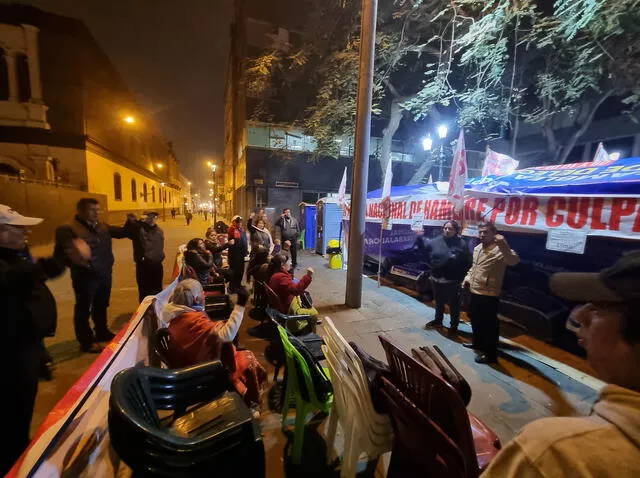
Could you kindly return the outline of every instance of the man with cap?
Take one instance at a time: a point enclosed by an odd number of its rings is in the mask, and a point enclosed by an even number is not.
[[[57,320],[55,299],[45,284],[47,280],[62,275],[67,261],[79,267],[86,267],[91,256],[89,246],[79,238],[70,242],[67,248],[58,250],[53,257],[33,260],[26,245],[29,228],[42,222],[41,218],[25,217],[6,205],[0,205],[0,304],[3,344],[0,348],[4,366],[2,375],[4,408],[3,427],[10,431],[10,437],[0,449],[0,476],[4,476],[29,444],[29,431],[38,385],[38,371],[43,350],[43,338],[54,333]]]
[[[112,238],[127,238],[127,230],[123,227],[112,226],[99,221],[100,203],[94,198],[81,198],[77,204],[77,214],[69,223],[58,228],[56,232],[56,250],[68,248],[73,239],[80,238],[87,242],[91,250],[91,259],[88,267],[69,264],[76,303],[74,307],[74,323],[75,333],[82,352],[89,353],[100,353],[103,348],[99,343],[112,341],[114,334],[107,328],[107,311],[110,300],[114,259],[112,248]],[[90,329],[89,317],[93,320],[95,332]]]
[[[229,267],[231,271],[231,291],[233,292],[237,290],[241,287],[244,274],[245,260],[248,250],[246,234],[242,228],[242,224],[243,220],[241,216],[237,215],[232,218],[232,223],[228,230],[228,240],[232,242],[228,250],[228,257]]]
[[[164,232],[157,224],[158,213],[154,211],[145,211],[144,218],[138,221],[134,214],[129,214],[125,227],[127,231],[127,237],[132,240],[133,248],[133,258],[136,265],[136,278],[140,303],[146,296],[155,295],[163,290],[163,261],[165,257],[164,250]]]
[[[571,302],[582,303],[571,312],[568,325],[577,329],[578,342],[586,349],[588,361],[600,379],[608,384],[601,390],[590,416],[584,417],[561,417],[541,419],[529,424],[498,454],[484,474],[482,478],[604,477],[627,478],[640,477],[640,249],[623,256],[613,266],[596,273],[559,273],[552,276],[549,287],[555,294]]]

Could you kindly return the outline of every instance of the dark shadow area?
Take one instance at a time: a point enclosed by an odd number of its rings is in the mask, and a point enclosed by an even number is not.
[[[115,333],[122,329],[130,321],[133,316],[135,312],[131,312],[129,313],[124,313],[117,316],[115,318],[111,323],[111,330]]]
[[[52,357],[54,364],[58,364],[75,359],[83,355],[79,347],[79,343],[75,340],[69,340],[56,343],[47,347],[47,350]]]

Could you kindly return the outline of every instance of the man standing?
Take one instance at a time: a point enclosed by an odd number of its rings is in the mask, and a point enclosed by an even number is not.
[[[11,430],[11,437],[0,449],[0,476],[4,476],[28,446],[31,420],[38,387],[38,371],[43,350],[43,337],[52,335],[55,330],[57,319],[55,299],[45,284],[47,280],[61,275],[68,261],[78,267],[85,267],[90,257],[90,249],[84,241],[77,239],[70,241],[66,249],[59,249],[54,257],[33,260],[28,250],[26,242],[29,227],[41,223],[42,219],[22,216],[6,205],[0,205],[0,309],[2,313],[2,335],[3,343],[0,354],[2,362],[5,366],[3,370],[3,381],[4,385],[3,402],[6,412],[2,422],[7,430]]]
[[[237,290],[241,287],[244,274],[245,257],[246,257],[248,250],[246,234],[242,228],[242,216],[236,215],[232,220],[232,224],[228,230],[228,238],[230,245],[228,252],[228,260],[231,271],[231,293]]]
[[[171,209],[171,213],[172,219],[174,219],[175,221],[176,217],[176,209],[174,208]]]
[[[56,251],[67,249],[74,239],[78,238],[86,241],[91,250],[91,259],[88,267],[70,263],[72,284],[75,294],[74,325],[76,337],[83,352],[92,353],[99,353],[103,348],[96,343],[112,341],[114,334],[107,328],[107,309],[109,305],[112,283],[112,271],[114,260],[112,249],[112,238],[127,238],[127,230],[123,227],[110,226],[99,221],[100,205],[95,198],[83,198],[77,204],[77,215],[69,224],[59,227],[56,232]],[[90,328],[89,320],[90,316],[94,324],[94,331]]]
[[[163,289],[163,261],[165,257],[164,250],[164,232],[157,224],[158,213],[154,211],[144,212],[145,218],[137,221],[134,215],[130,215],[125,226],[128,238],[132,240],[133,246],[133,257],[136,264],[136,278],[139,294],[140,303],[146,296],[155,295]]]
[[[452,220],[444,223],[441,235],[429,241],[425,249],[426,256],[431,268],[430,278],[436,304],[435,319],[426,325],[427,327],[436,326],[442,326],[445,304],[449,304],[450,320],[449,334],[456,335],[459,323],[460,307],[460,285],[471,265],[472,258],[466,243],[459,235],[459,224]]]
[[[300,230],[298,220],[291,216],[291,212],[289,208],[285,208],[279,220],[277,221],[275,226],[280,229],[281,238],[284,248],[288,248],[291,256],[291,264],[294,269],[297,267],[297,246],[300,235]]]
[[[186,224],[189,226],[193,216],[191,212],[190,211],[186,211],[185,214]]]
[[[583,478],[600,477],[630,478],[640,476],[640,368],[640,318],[637,313],[640,302],[640,251],[633,251],[620,259],[611,267],[596,273],[558,273],[551,277],[550,288],[557,295],[572,302],[585,303],[572,311],[568,323],[577,329],[578,342],[586,349],[588,361],[600,379],[608,384],[601,390],[590,416],[585,417],[557,417],[540,419],[526,426],[492,461],[482,478],[540,478],[563,477]]]
[[[473,333],[473,342],[469,344],[464,344],[465,347],[479,350],[483,353],[475,358],[476,363],[497,363],[497,352],[499,341],[499,324],[498,317],[499,297],[501,293],[506,267],[516,265],[520,260],[516,252],[511,249],[503,236],[498,234],[494,224],[489,222],[483,222],[478,225],[478,233],[481,243],[474,248],[473,255],[473,263],[463,282],[463,286],[471,291],[468,315],[470,316]]]
[[[208,219],[208,210],[206,209],[204,209],[204,220],[207,221]]]

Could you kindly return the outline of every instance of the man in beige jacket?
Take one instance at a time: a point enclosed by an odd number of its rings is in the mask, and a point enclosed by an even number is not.
[[[478,225],[478,235],[481,242],[473,251],[473,263],[463,282],[463,287],[470,290],[470,299],[468,311],[473,331],[473,343],[463,345],[483,352],[474,359],[478,363],[495,363],[497,359],[497,354],[499,338],[498,306],[506,267],[516,265],[520,260],[516,252],[511,249],[503,236],[498,233],[493,223],[483,222]]]
[[[557,417],[538,420],[524,427],[520,434],[499,453],[485,472],[482,478],[585,478],[597,477],[628,478],[640,476],[640,289],[640,251],[634,251],[618,260],[613,266],[598,273],[561,273],[553,275],[550,282],[551,291],[566,299],[587,304],[573,310],[569,319],[577,328],[579,343],[586,349],[589,362],[599,377],[608,384],[601,391],[589,417]]]

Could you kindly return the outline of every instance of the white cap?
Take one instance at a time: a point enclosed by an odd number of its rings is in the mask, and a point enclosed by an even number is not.
[[[4,205],[0,205],[0,225],[28,226],[40,224],[43,220],[42,218],[26,217],[21,215],[13,209],[8,206]]]

